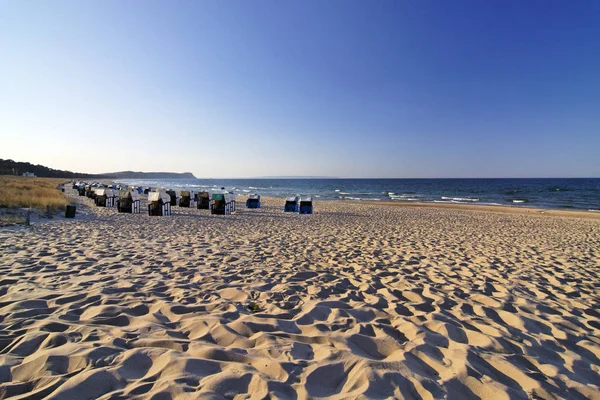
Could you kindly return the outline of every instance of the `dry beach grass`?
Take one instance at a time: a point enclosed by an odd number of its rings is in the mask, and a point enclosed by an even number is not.
[[[54,222],[22,230],[0,230],[0,397],[28,396],[56,399],[115,398],[348,398],[466,399],[599,398],[600,366],[600,220],[429,207],[392,207],[334,202],[317,202],[315,215],[303,216],[282,213],[281,200],[266,199],[264,209],[239,211],[235,216],[210,216],[206,211],[174,208],[174,216],[118,215],[114,209],[91,209],[96,219]]]
[[[45,209],[48,205],[53,210],[63,210],[68,203],[68,199],[57,189],[57,185],[64,183],[66,179],[50,178],[37,178],[0,175],[0,208],[14,208],[29,207],[41,209]]]

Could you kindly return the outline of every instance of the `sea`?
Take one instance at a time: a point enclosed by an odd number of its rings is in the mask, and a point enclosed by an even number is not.
[[[119,180],[118,183],[135,186],[197,191],[210,190],[227,190],[241,195],[254,193],[266,196],[285,197],[297,195],[312,196],[314,201],[323,200],[409,202],[487,205],[508,205],[518,207],[524,206],[551,209],[570,209],[600,212],[600,178],[546,178],[542,179],[192,179],[170,180]]]

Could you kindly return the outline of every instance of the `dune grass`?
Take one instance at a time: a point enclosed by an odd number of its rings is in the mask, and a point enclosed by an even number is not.
[[[38,178],[11,176],[0,176],[0,208],[17,208],[28,207],[45,210],[48,205],[54,213],[54,211],[64,210],[69,201],[67,197],[57,188],[58,185],[66,182],[66,179],[56,178]]]

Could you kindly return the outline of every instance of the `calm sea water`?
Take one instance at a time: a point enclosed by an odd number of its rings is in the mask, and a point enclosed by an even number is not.
[[[224,188],[239,194],[255,193],[267,196],[283,197],[299,194],[313,196],[315,201],[322,199],[333,200],[456,203],[490,205],[530,206],[543,208],[591,210],[600,212],[600,178],[580,178],[576,179],[208,179],[176,180],[123,180],[118,182],[130,185],[146,187],[158,187],[198,191]]]

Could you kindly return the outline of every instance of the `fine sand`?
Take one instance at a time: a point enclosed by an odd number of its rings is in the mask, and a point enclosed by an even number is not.
[[[314,216],[282,213],[282,199],[263,199],[263,208],[249,211],[242,206],[231,216],[210,216],[208,211],[176,208],[172,217],[120,214],[114,209],[88,208],[86,219],[62,220],[16,229],[0,229],[0,398],[101,399],[136,399],[357,398],[457,399],[600,398],[600,220],[578,216],[431,207],[395,207],[339,202],[316,202]],[[92,200],[77,198],[80,213]]]

